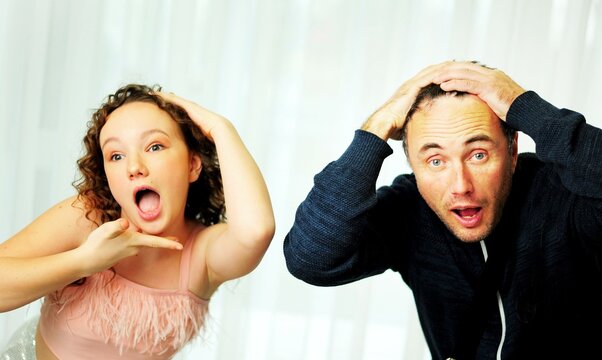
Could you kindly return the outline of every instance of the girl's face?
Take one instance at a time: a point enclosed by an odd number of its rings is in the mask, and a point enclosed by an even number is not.
[[[103,156],[104,167],[111,193],[121,208],[121,216],[128,219],[132,224],[146,233],[158,235],[168,235],[184,224],[184,213],[189,185],[198,179],[201,169],[201,161],[199,156],[190,152],[186,145],[182,134],[177,124],[169,115],[154,104],[145,102],[133,102],[124,105],[112,112],[100,132],[100,144]]]

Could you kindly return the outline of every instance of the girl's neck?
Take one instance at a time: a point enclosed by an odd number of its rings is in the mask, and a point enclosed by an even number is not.
[[[153,235],[177,241],[184,245],[191,235],[197,225],[195,222],[185,219],[181,224],[175,225],[170,227],[164,231],[158,234],[153,234]]]

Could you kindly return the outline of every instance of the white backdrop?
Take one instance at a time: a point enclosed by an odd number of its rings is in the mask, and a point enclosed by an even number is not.
[[[334,288],[317,288],[298,281],[286,272],[281,243],[292,223],[295,210],[310,189],[313,175],[342,153],[356,129],[401,83],[425,66],[450,59],[475,59],[505,71],[527,89],[532,89],[557,106],[579,110],[593,124],[602,128],[602,0],[306,0],[176,0],[172,1],[72,0],[0,0],[0,242],[8,238],[53,204],[70,195],[86,121],[105,96],[128,82],[157,83],[229,118],[235,124],[262,169],[271,192],[277,220],[277,233],[263,263],[250,276],[223,286],[213,298],[210,306],[212,317],[204,341],[196,342],[177,357],[181,359],[421,359],[430,357],[417,321],[412,297],[398,275],[391,272],[350,285]],[[23,320],[38,313],[39,302],[0,315],[0,348]],[[389,183],[396,174],[409,169],[398,144],[393,144],[397,152],[386,161],[379,182]],[[533,143],[523,136],[520,150],[533,151]]]

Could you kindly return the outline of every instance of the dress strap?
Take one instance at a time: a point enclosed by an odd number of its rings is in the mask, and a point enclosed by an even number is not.
[[[196,237],[199,231],[195,229],[191,234],[184,245],[182,252],[180,263],[180,280],[179,289],[184,291],[188,291],[190,270],[190,260],[193,247]]]

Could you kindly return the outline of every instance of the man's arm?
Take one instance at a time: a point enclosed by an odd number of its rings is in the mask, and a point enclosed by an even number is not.
[[[374,112],[357,132],[351,145],[339,159],[331,163],[314,178],[314,186],[305,200],[298,208],[294,224],[284,242],[284,252],[289,271],[298,278],[315,285],[328,286],[343,284],[382,272],[393,266],[390,257],[393,247],[403,246],[396,240],[401,234],[393,234],[393,230],[402,228],[404,204],[404,196],[392,187],[384,187],[376,191],[375,186],[383,161],[392,151],[385,141],[391,139],[398,140],[408,112],[421,88],[433,82],[433,76],[438,73],[440,64],[428,67],[406,82],[378,109]]]
[[[377,201],[375,185],[383,160],[393,152],[386,143],[369,132],[358,130],[351,145],[339,159],[331,163],[321,172],[314,177],[314,185],[307,197],[298,208],[293,226],[284,241],[284,252],[288,269],[295,277],[312,284],[322,286],[340,285],[382,272],[389,266],[382,261],[382,256],[386,253],[383,241],[374,230],[374,224],[368,224],[368,218]]]
[[[508,124],[524,132],[534,139],[536,146],[536,152],[539,159],[548,164],[553,165],[554,172],[558,175],[563,187],[575,196],[571,206],[572,225],[577,232],[582,243],[590,252],[602,260],[602,165],[602,130],[587,124],[583,115],[567,109],[559,109],[543,100],[535,93],[529,91],[518,97],[508,111]]]
[[[537,157],[544,162],[556,165],[557,172],[566,188],[576,195],[598,199],[602,199],[602,147],[602,130],[587,124],[583,115],[567,109],[559,109],[540,98],[536,93],[529,91],[518,97],[509,109],[507,122],[512,127],[524,132],[535,140]]]

